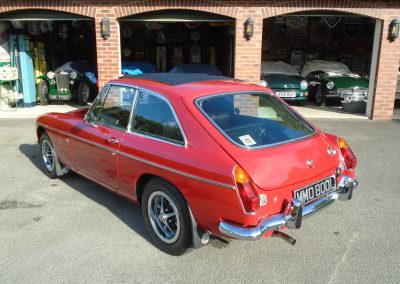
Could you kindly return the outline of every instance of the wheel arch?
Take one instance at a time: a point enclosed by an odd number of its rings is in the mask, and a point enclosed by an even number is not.
[[[42,126],[38,126],[36,130],[36,134],[38,139],[38,144],[40,139],[40,138],[42,134],[46,131],[44,127]]]
[[[185,201],[189,211],[189,216],[191,223],[191,228],[192,240],[191,240],[193,248],[198,248],[206,244],[201,241],[201,238],[206,232],[200,228],[198,226],[189,204],[187,200],[183,194],[175,184],[167,179],[157,175],[146,173],[140,176],[137,180],[135,188],[135,191],[138,203],[141,204],[141,201],[144,189],[146,185],[151,179],[156,178],[164,181],[173,186],[182,197]]]

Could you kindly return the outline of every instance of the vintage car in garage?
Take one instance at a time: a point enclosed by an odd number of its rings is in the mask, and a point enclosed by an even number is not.
[[[291,101],[295,102],[300,105],[304,105],[307,103],[308,89],[308,83],[298,72],[295,68],[288,64],[281,61],[274,62],[272,61],[264,61],[261,65],[261,71],[260,86],[267,87],[274,91],[277,96],[287,101]]]
[[[76,100],[79,104],[83,106],[87,104],[90,98],[92,98],[98,93],[97,80],[92,68],[84,62],[69,61],[64,64],[53,71],[49,71],[48,73],[37,78],[42,80],[38,84],[37,89],[39,102],[43,105],[48,105],[53,100]]]
[[[342,107],[344,111],[353,112],[365,112],[368,93],[369,80],[351,72],[347,65],[339,62],[319,60],[313,60],[307,62],[303,68],[301,73],[309,82],[310,99],[314,99],[317,105],[326,105],[328,99],[333,100],[342,101]]]
[[[147,229],[157,247],[172,255],[181,255],[190,247],[200,247],[212,238],[231,238],[245,240],[256,240],[266,236],[279,237],[294,245],[295,240],[282,231],[286,228],[300,229],[304,217],[316,212],[337,200],[350,200],[357,183],[355,179],[356,157],[344,139],[321,131],[273,94],[269,89],[221,76],[184,74],[152,73],[109,81],[90,107],[67,113],[49,113],[37,118],[37,132],[44,171],[50,178],[57,178],[71,170],[140,205]],[[328,231],[331,224],[318,224]]]

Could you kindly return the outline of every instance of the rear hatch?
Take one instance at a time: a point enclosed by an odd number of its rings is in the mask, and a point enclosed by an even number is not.
[[[273,190],[299,183],[309,180],[311,184],[314,178],[326,172],[328,177],[338,164],[338,155],[331,156],[328,152],[328,144],[319,132],[313,136],[305,139],[269,148],[261,149],[245,149],[237,148],[234,152],[230,149],[226,149],[230,155],[249,175],[255,184],[260,188],[264,190]]]
[[[202,114],[194,112],[200,122],[228,154],[245,170],[256,185],[263,190],[273,190],[299,183],[306,184],[314,182],[316,178],[322,175],[331,176],[339,162],[339,155],[328,151],[329,145],[324,136],[311,124],[279,99],[265,92],[251,91],[247,93],[233,93],[201,98],[195,103]]]

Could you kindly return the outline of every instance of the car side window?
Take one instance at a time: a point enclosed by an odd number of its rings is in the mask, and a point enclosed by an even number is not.
[[[154,95],[152,95],[143,91],[140,91],[138,97],[135,108],[135,112],[133,117],[131,129],[132,131],[150,136],[156,138],[183,145],[185,143],[182,132],[169,104],[162,99]]]
[[[136,89],[132,87],[122,86],[111,86],[108,93],[105,97],[98,115],[97,121],[102,124],[110,127],[119,129],[123,130],[127,130]]]

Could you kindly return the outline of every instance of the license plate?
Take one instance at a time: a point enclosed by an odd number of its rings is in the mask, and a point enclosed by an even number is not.
[[[67,95],[49,95],[49,98],[52,100],[70,100],[71,98],[71,96]]]
[[[327,178],[316,183],[310,185],[306,187],[295,191],[294,194],[294,198],[295,198],[301,201],[305,204],[309,203],[330,192],[335,190],[336,188],[336,180],[335,176],[331,176]]]
[[[292,97],[296,97],[296,92],[276,92],[276,95],[280,97],[287,97],[285,98]]]

